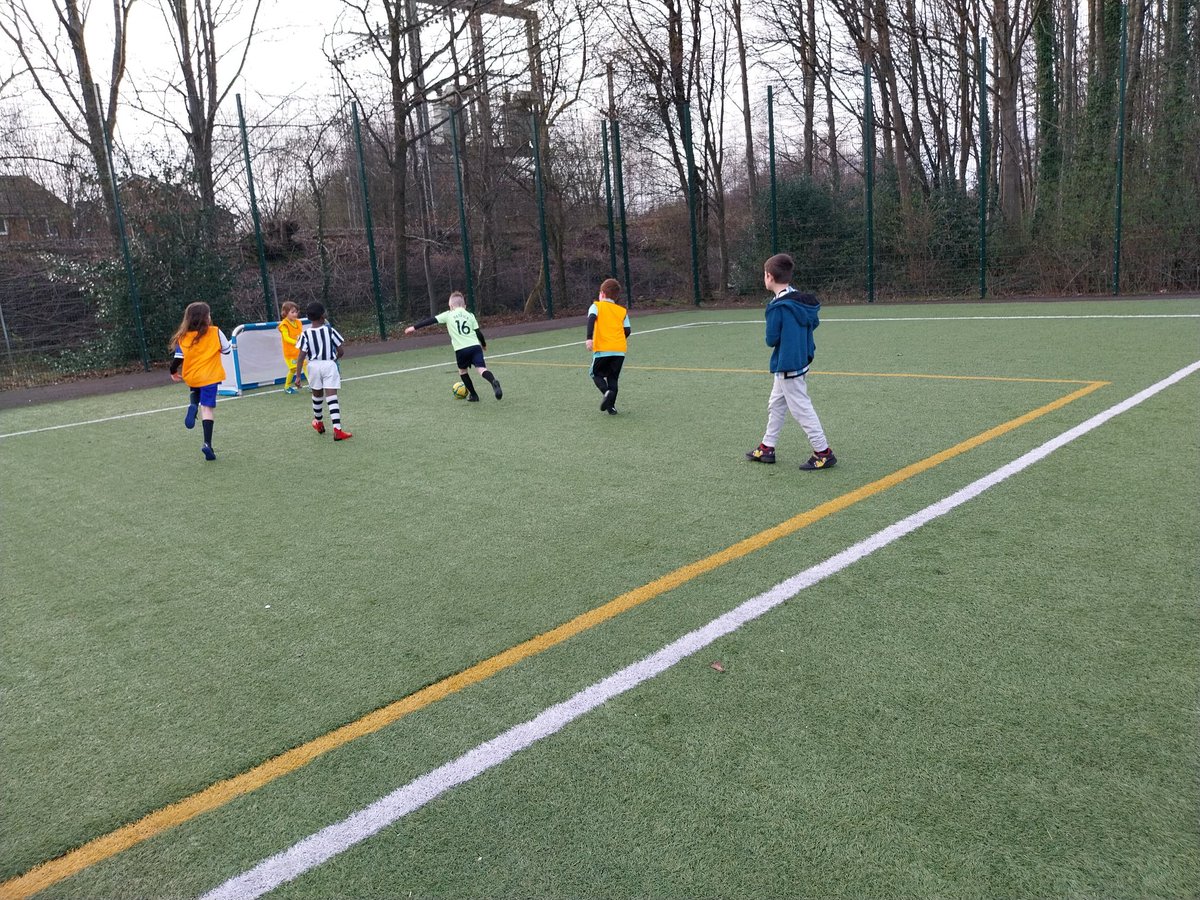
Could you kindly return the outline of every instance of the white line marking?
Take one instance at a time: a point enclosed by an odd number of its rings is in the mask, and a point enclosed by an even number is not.
[[[822,323],[968,321],[982,321],[1034,319],[1147,319],[1200,318],[1200,314],[1144,314],[1113,315],[978,316],[878,317],[855,318],[823,317]],[[56,430],[105,423],[164,412],[175,412],[186,409],[186,404],[77,422],[67,423],[8,433],[0,433],[0,439],[31,435]],[[685,323],[635,332],[639,336],[679,329],[717,325],[763,324],[763,319],[753,319]],[[449,363],[438,363],[344,378],[345,382],[412,373],[445,367]],[[583,340],[488,356],[498,359],[583,345]],[[221,402],[250,399],[280,393],[284,390],[279,388],[231,397],[222,397]],[[586,366],[586,361],[581,361],[581,367]]]
[[[646,681],[828,577],[935,520],[1200,369],[1199,360],[1125,400],[1096,415],[954,493],[851,546],[827,560],[797,574],[637,662],[626,667],[453,760],[429,772],[344,819],[317,832],[208,892],[200,900],[236,900],[258,897],[299,876],[370,837],[458,785],[471,780],[607,702]]]
[[[134,412],[96,419],[61,424],[14,432],[0,434],[0,439],[41,433],[56,430],[118,421],[130,418],[166,412],[176,412],[188,408],[187,404]],[[453,363],[438,363],[343,378],[343,382],[362,380],[386,376],[407,374],[445,367]],[[584,345],[584,340],[493,355],[489,354],[490,358],[497,359]],[[245,400],[282,393],[283,387],[269,390],[258,390],[251,394],[221,397],[219,402],[224,403],[239,400]],[[642,335],[688,327],[694,322],[641,331],[637,334]],[[587,361],[581,360],[580,367],[586,369]]]

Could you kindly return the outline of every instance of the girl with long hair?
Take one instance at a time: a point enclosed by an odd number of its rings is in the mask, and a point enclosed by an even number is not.
[[[202,302],[193,302],[187,306],[181,323],[169,342],[174,356],[169,370],[173,381],[184,381],[190,389],[189,403],[184,421],[186,429],[194,428],[198,411],[202,421],[204,440],[201,450],[206,460],[211,461],[217,459],[212,446],[213,425],[218,387],[226,376],[221,356],[231,352],[230,342],[220,330],[212,325],[210,306]]]

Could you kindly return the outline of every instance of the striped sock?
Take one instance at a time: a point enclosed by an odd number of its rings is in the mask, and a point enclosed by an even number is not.
[[[341,416],[339,403],[336,396],[328,399],[329,412],[332,424],[335,429],[340,429],[341,423]]]
[[[313,415],[315,420],[320,421],[323,417],[323,399],[321,398],[313,397],[312,402]]]

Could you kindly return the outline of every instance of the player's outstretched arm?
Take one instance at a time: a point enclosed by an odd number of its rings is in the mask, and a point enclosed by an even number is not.
[[[418,329],[437,323],[437,319],[434,317],[427,317],[406,328],[404,334],[412,334]]]

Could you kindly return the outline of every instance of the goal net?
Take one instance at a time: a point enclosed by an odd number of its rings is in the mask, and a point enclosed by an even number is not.
[[[232,353],[222,356],[225,372],[225,378],[218,388],[218,393],[224,395],[237,395],[247,390],[265,386],[284,384],[288,373],[288,368],[283,356],[281,336],[278,330],[278,322],[250,323],[237,326],[230,337]],[[306,318],[300,320],[307,326],[308,322]]]

